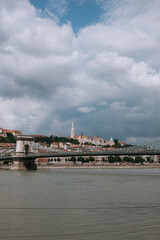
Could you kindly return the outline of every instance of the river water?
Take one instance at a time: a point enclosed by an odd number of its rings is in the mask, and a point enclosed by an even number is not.
[[[35,239],[44,240],[119,240],[160,240],[160,169],[58,169],[47,169],[49,170],[27,171],[18,171],[0,170],[0,239],[35,240]]]

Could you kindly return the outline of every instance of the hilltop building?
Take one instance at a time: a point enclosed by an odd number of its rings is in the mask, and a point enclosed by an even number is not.
[[[78,140],[80,143],[81,144],[87,143],[89,144],[93,144],[97,146],[100,146],[98,145],[103,146],[109,145],[111,146],[115,145],[115,144],[112,138],[109,139],[111,140],[105,140],[104,138],[96,136],[96,134],[92,137],[86,136],[88,135],[83,135],[83,132],[80,136],[76,135],[78,134],[74,135],[74,126],[72,121],[71,134],[71,138]]]
[[[0,136],[5,137],[7,137],[7,133],[12,133],[14,136],[21,135],[21,132],[17,130],[11,130],[0,128]]]

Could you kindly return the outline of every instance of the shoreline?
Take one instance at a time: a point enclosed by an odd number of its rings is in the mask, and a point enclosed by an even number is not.
[[[78,164],[68,163],[70,164],[62,163],[54,163],[50,164],[46,163],[40,163],[42,164],[37,164],[37,170],[42,169],[123,169],[142,168],[160,168],[160,163],[151,163],[137,164],[139,163],[132,164],[128,164],[124,163],[120,164],[116,163],[90,163]]]
[[[138,168],[143,169],[160,168],[160,164],[153,164],[155,165],[151,164],[153,165],[92,165],[88,166],[90,165],[81,166],[83,165],[79,166],[71,166],[65,165],[49,166],[45,165],[37,166],[37,170],[44,169],[134,169]]]
[[[68,164],[60,163],[55,164],[40,163],[42,164],[37,164],[37,170],[46,169],[137,169],[135,168],[143,169],[160,168],[160,163],[154,163],[136,164],[138,163],[132,164],[119,164],[115,163],[97,164],[89,164],[91,163],[86,164],[86,163],[82,165],[78,164]],[[0,167],[0,171],[1,169],[4,170],[25,170],[25,168],[19,169],[14,169],[13,166],[14,165],[1,165]]]

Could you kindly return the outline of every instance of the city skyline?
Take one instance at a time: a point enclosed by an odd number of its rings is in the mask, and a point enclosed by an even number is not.
[[[0,120],[0,126],[7,129],[17,129],[25,134],[35,134],[50,135],[54,133],[64,132],[66,135],[70,135],[70,127],[73,120],[78,133],[82,131],[89,136],[96,134],[104,138],[113,137],[132,144],[139,144],[159,138],[159,122],[160,118],[159,107],[160,68],[159,61],[160,35],[159,31],[160,25],[160,18],[159,14],[160,4],[159,0],[111,0],[64,0],[60,1],[54,0],[41,1],[31,0],[0,0],[0,85],[0,109],[1,113]]]

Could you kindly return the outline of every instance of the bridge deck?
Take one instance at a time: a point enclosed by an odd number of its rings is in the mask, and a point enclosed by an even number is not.
[[[21,161],[21,159],[32,159],[50,157],[69,157],[76,156],[74,157],[85,156],[117,156],[115,155],[124,156],[129,156],[146,155],[160,155],[160,150],[143,150],[139,151],[133,150],[135,151],[127,150],[114,150],[110,151],[92,152],[57,152],[53,153],[37,154],[30,154],[19,157],[15,156],[0,156],[0,161],[9,160],[17,160]]]

